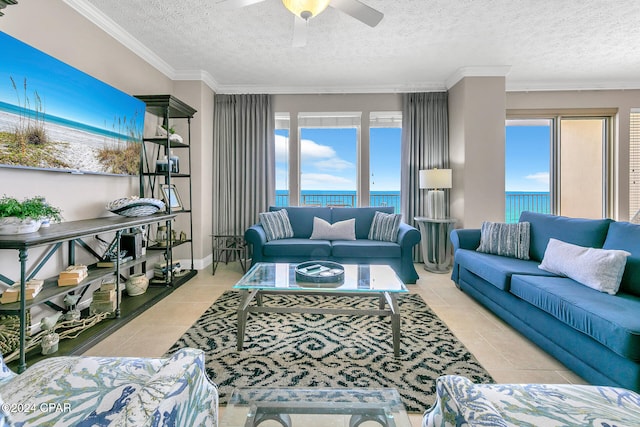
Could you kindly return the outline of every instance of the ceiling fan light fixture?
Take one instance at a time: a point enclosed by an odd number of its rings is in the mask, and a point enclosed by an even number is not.
[[[328,7],[330,0],[282,0],[285,7],[295,15],[300,17],[305,20],[309,19],[316,16],[322,12]]]

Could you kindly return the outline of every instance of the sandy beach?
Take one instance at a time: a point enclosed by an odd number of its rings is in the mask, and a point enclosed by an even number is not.
[[[100,148],[114,146],[120,143],[116,139],[103,136],[84,131],[45,122],[45,131],[49,140],[53,145],[58,154],[58,158],[70,166],[69,170],[76,170],[80,172],[103,173],[109,173],[98,160],[97,156]],[[0,110],[0,131],[7,132],[14,132],[19,119],[18,115],[6,112]],[[40,165],[45,168],[54,166],[48,165]]]

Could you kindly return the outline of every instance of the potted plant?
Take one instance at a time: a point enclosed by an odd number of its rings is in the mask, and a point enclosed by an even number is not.
[[[4,195],[0,200],[0,234],[22,234],[37,231],[44,220],[57,221],[61,221],[61,211],[59,208],[49,205],[43,197],[37,196],[19,201],[15,198]]]

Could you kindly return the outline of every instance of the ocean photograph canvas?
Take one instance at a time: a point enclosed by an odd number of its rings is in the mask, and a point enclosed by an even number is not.
[[[0,167],[29,168],[77,173],[121,175],[133,175],[138,174],[141,142],[144,124],[145,103],[0,31],[0,44],[2,51],[0,58]]]

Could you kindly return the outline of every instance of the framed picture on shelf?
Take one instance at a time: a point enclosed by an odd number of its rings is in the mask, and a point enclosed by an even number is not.
[[[181,202],[177,188],[174,184],[166,185],[168,184],[162,184],[161,187],[163,198],[165,202],[171,211],[179,211],[184,209]]]

